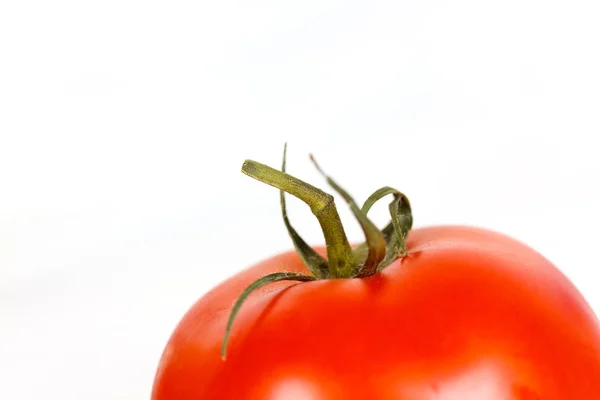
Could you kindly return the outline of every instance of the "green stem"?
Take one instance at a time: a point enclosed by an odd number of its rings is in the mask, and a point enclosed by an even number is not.
[[[330,278],[346,278],[351,277],[354,271],[354,262],[352,250],[349,244],[332,196],[311,185],[285,173],[258,162],[246,159],[242,167],[242,172],[253,178],[282,190],[298,198],[307,204],[320,223],[326,242]]]

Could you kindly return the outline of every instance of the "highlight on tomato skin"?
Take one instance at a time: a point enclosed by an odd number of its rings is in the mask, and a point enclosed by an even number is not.
[[[600,326],[598,319],[576,287],[545,257],[519,241],[493,231],[465,226],[437,226],[412,228],[412,211],[406,195],[392,188],[380,188],[359,208],[353,198],[317,166],[335,191],[347,202],[365,233],[365,244],[349,246],[331,196],[285,173],[285,156],[281,172],[249,160],[242,171],[254,178],[280,189],[282,217],[296,250],[270,257],[219,284],[195,303],[182,318],[169,339],[158,366],[151,400],[231,399],[242,400],[306,399],[489,400],[600,400]],[[284,191],[306,201],[323,228],[326,246],[313,248],[305,243],[287,218]],[[367,215],[374,203],[391,195],[390,224],[381,230],[374,228]]]

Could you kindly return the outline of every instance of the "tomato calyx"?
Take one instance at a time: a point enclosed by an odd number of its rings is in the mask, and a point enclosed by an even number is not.
[[[283,220],[289,235],[299,256],[310,271],[311,275],[283,272],[273,273],[258,279],[248,286],[236,300],[228,320],[221,350],[221,357],[225,359],[228,340],[236,316],[247,297],[255,290],[267,284],[283,280],[305,282],[323,279],[363,278],[373,275],[407,253],[405,242],[413,221],[410,203],[403,193],[390,187],[384,187],[374,192],[360,208],[348,193],[323,171],[311,154],[310,159],[329,184],[346,202],[362,228],[366,241],[353,249],[349,243],[335,205],[333,196],[317,188],[286,173],[286,163],[287,143],[284,147],[281,171],[252,160],[245,160],[242,166],[243,173],[257,180],[280,189],[280,201]],[[306,203],[319,222],[325,239],[327,251],[327,260],[307,244],[292,226],[287,215],[285,193],[290,194]],[[375,203],[387,195],[392,195],[393,199],[389,206],[391,222],[380,231],[366,215]]]

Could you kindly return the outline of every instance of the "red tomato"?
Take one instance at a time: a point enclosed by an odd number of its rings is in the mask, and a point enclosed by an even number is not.
[[[267,260],[226,281],[207,294],[192,307],[175,330],[167,345],[159,365],[152,395],[152,400],[246,399],[269,400],[281,399],[462,400],[600,400],[600,330],[598,320],[575,287],[546,259],[525,245],[498,233],[466,227],[432,227],[412,230],[407,242],[408,254],[374,275],[366,278],[328,279],[301,283],[280,282],[265,286],[252,294],[244,304],[233,326],[226,361],[220,358],[220,349],[231,307],[244,288],[261,276],[277,271],[308,272],[296,253],[287,253]]]

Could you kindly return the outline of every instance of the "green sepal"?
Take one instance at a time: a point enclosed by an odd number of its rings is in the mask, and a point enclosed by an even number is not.
[[[412,226],[413,220],[412,212],[409,200],[402,192],[390,187],[383,187],[372,194],[365,202],[361,210],[366,216],[372,206],[379,200],[387,195],[391,194],[395,197],[389,206],[391,221],[382,231],[387,243],[386,255],[382,262],[377,266],[377,272],[392,263],[395,259],[405,256],[407,252],[406,245],[406,239]],[[357,251],[365,251],[362,249],[357,249]]]
[[[328,261],[316,252],[312,247],[307,244],[292,226],[287,215],[287,210],[284,190],[280,190],[280,201],[283,220],[289,235],[298,254],[313,276],[320,279],[326,279],[329,275],[329,266]],[[286,171],[286,164],[287,142],[284,147],[283,159],[281,171],[285,173]]]
[[[269,274],[258,279],[249,285],[236,300],[233,307],[227,323],[221,349],[221,356],[224,361],[226,357],[227,345],[231,332],[234,321],[241,307],[250,294],[261,287],[274,282],[283,281],[294,281],[305,282],[318,280],[315,277],[296,273],[286,272],[278,272]]]
[[[366,254],[361,254],[361,258],[357,259],[355,256],[355,270],[353,275],[356,277],[368,276],[373,275],[376,271],[377,267],[386,255],[386,241],[384,236],[380,230],[369,220],[364,212],[359,209],[354,200],[347,191],[346,191],[324,172],[316,161],[313,155],[309,155],[311,160],[317,169],[326,180],[329,185],[339,194],[341,195],[348,204],[350,209],[359,222],[365,236]]]

